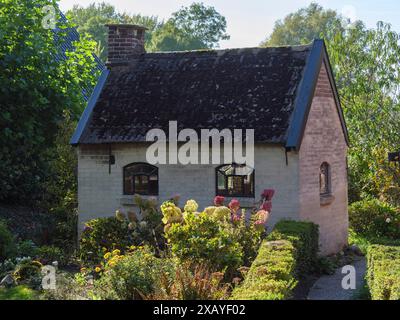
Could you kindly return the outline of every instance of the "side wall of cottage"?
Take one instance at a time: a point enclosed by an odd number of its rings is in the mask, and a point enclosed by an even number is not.
[[[107,146],[79,146],[78,151],[78,192],[80,229],[84,222],[94,218],[112,216],[117,208],[128,210],[132,207],[132,196],[123,196],[123,166],[136,162],[146,162],[146,145],[136,144],[112,145],[112,153],[115,157],[116,163],[111,166],[111,173],[109,174],[108,156],[109,150]],[[264,189],[272,188],[276,190],[270,222],[271,225],[283,218],[298,219],[299,200],[298,195],[298,154],[288,154],[288,165],[286,165],[285,151],[283,147],[271,146],[256,146],[255,151],[255,198],[239,198],[244,207],[252,207],[256,201],[260,201],[260,195]],[[181,194],[180,204],[183,205],[189,199],[195,199],[199,204],[201,208],[212,205],[212,201],[216,194],[216,165],[159,165],[159,194],[158,199],[160,203],[176,194]]]
[[[320,235],[321,253],[326,254],[338,252],[347,244],[348,236],[348,214],[347,207],[348,201],[347,178],[347,147],[331,86],[328,77],[325,65],[323,64],[312,104],[299,154],[300,194],[300,219],[316,222],[320,227]],[[331,172],[331,183],[332,197],[320,198],[320,186],[319,177],[320,167],[323,162],[327,162],[330,166]]]

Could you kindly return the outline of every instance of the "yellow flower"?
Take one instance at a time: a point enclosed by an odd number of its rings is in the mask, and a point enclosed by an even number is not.
[[[132,246],[131,245],[129,249],[133,251],[137,248],[133,245]]]
[[[104,259],[108,260],[110,258],[111,254],[112,253],[108,252],[104,255]]]
[[[213,215],[214,218],[220,221],[228,220],[230,217],[230,213],[231,215],[230,209],[224,206],[220,206],[222,207],[217,207],[214,212]]]
[[[194,200],[188,200],[184,208],[184,211],[190,213],[196,212],[198,208],[198,205],[196,201]]]
[[[96,267],[95,270],[96,274],[97,273],[101,272],[101,268],[100,267]]]
[[[119,251],[121,250],[115,249],[112,253],[113,256],[117,256],[120,255],[121,252]]]

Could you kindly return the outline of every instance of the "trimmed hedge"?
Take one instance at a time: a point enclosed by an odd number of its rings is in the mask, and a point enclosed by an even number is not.
[[[248,273],[244,282],[241,286],[235,288],[231,298],[235,300],[282,300],[290,298],[292,291],[297,283],[295,276],[296,263],[295,258],[295,248],[289,241],[284,240],[272,242],[264,241],[261,246],[257,257],[253,263]]]
[[[310,222],[303,222],[287,220],[282,220],[276,224],[272,232],[267,238],[268,241],[284,240],[290,241],[296,249],[296,271],[300,274],[312,272],[315,268],[317,264],[317,256],[319,249],[319,226]]]
[[[232,295],[232,299],[243,300],[282,300],[290,298],[301,274],[311,272],[316,265],[318,248],[318,226],[312,223],[284,220],[277,224],[272,232],[260,247],[258,255],[252,265],[242,285],[235,288]]]
[[[372,300],[400,300],[400,247],[377,245],[372,245],[368,247],[367,260],[368,267],[367,276],[367,281],[370,291]]]

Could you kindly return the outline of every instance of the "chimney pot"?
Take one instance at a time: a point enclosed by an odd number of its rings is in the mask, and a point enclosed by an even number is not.
[[[148,29],[142,26],[128,24],[107,24],[108,30],[108,52],[107,65],[110,66],[121,64],[125,64],[138,55],[144,54],[146,52],[144,47],[145,31]]]

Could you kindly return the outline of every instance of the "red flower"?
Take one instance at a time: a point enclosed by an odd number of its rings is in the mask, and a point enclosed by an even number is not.
[[[216,196],[214,199],[214,205],[218,207],[221,206],[223,206],[225,199],[225,197],[221,196]]]
[[[229,204],[229,208],[235,213],[239,210],[240,206],[240,202],[236,199],[233,199]]]
[[[272,208],[272,202],[270,201],[267,201],[263,202],[263,203],[260,209],[268,212],[271,212]]]
[[[264,190],[261,196],[263,196],[261,197],[268,201],[271,201],[275,193],[275,190],[271,189],[267,189],[265,190]]]

